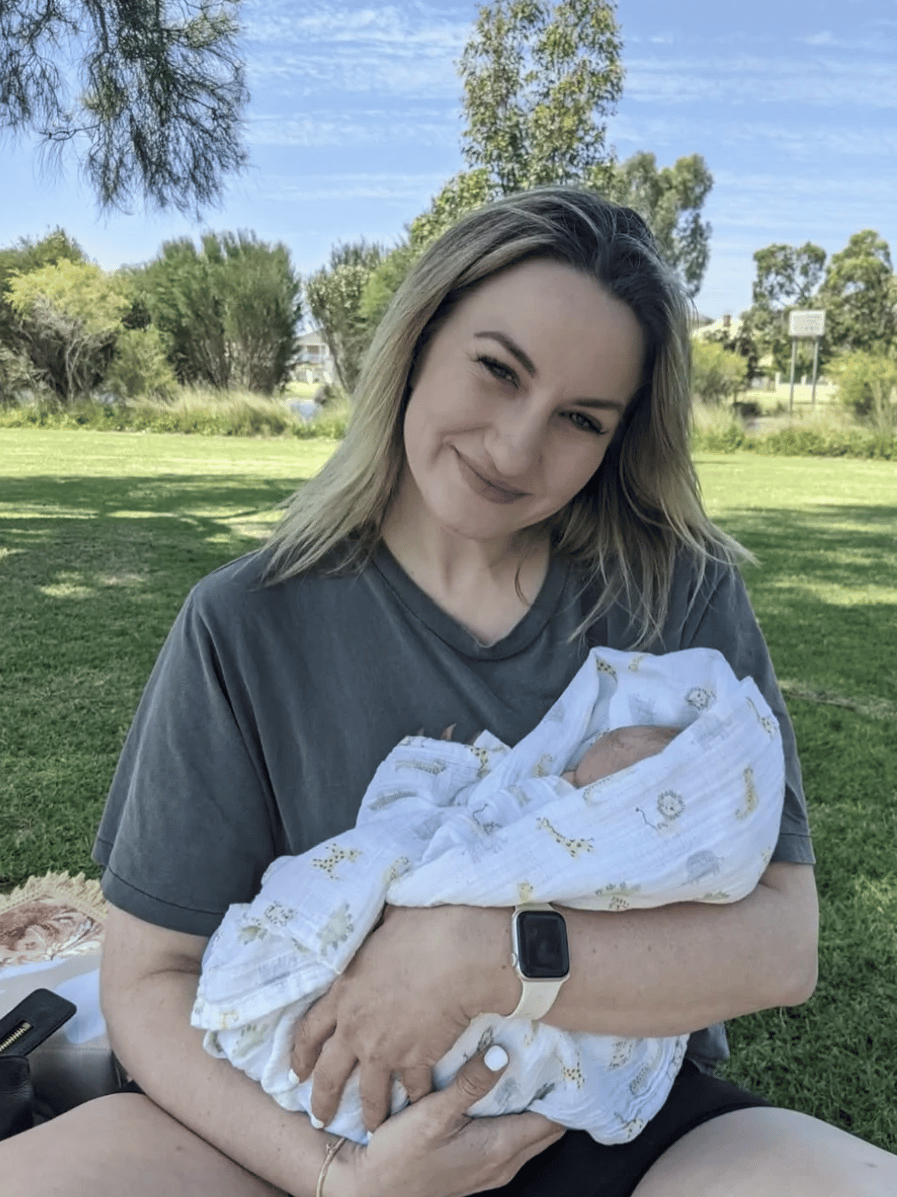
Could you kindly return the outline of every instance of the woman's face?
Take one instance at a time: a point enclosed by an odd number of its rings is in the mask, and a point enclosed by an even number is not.
[[[643,332],[632,311],[587,275],[557,261],[533,260],[509,269],[485,281],[459,305],[431,341],[415,371],[404,423],[406,463],[398,505],[406,517],[463,538],[500,543],[557,513],[581,490],[599,467],[631,397],[640,385],[645,348]]]

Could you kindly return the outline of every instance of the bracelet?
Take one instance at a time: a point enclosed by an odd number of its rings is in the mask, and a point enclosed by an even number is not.
[[[323,1197],[323,1187],[326,1176],[333,1160],[346,1141],[346,1136],[337,1139],[329,1143],[325,1155],[318,1178],[315,1197]]]

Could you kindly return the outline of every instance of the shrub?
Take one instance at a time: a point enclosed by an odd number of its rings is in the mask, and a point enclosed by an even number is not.
[[[157,328],[151,325],[144,329],[126,329],[117,337],[112,363],[105,379],[105,386],[120,399],[132,399],[147,397],[168,400],[174,399],[177,393],[177,383],[167,359],[162,339]]]
[[[897,359],[886,354],[863,351],[858,351],[843,356],[835,364],[834,371],[838,381],[838,399],[856,416],[865,420],[880,433],[888,435],[893,433],[897,416]]]
[[[737,354],[716,343],[694,339],[692,343],[692,392],[705,403],[718,404],[729,398],[733,400],[746,387],[746,361]]]

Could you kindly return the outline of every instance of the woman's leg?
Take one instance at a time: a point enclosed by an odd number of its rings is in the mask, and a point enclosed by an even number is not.
[[[722,1115],[695,1128],[665,1151],[635,1189],[633,1197],[759,1197],[891,1197],[897,1194],[897,1157],[821,1121],[799,1112],[774,1108],[749,1108]]]
[[[286,1197],[281,1191],[259,1180],[179,1124],[141,1094],[120,1094],[91,1101],[30,1131],[0,1142],[0,1197],[231,1197]]]

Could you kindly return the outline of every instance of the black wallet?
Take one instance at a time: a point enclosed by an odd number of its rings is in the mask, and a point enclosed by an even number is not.
[[[69,1020],[76,1013],[76,1007],[73,1003],[46,989],[39,989],[33,991],[8,1014],[0,1018],[0,1055],[26,1056],[35,1048]]]

